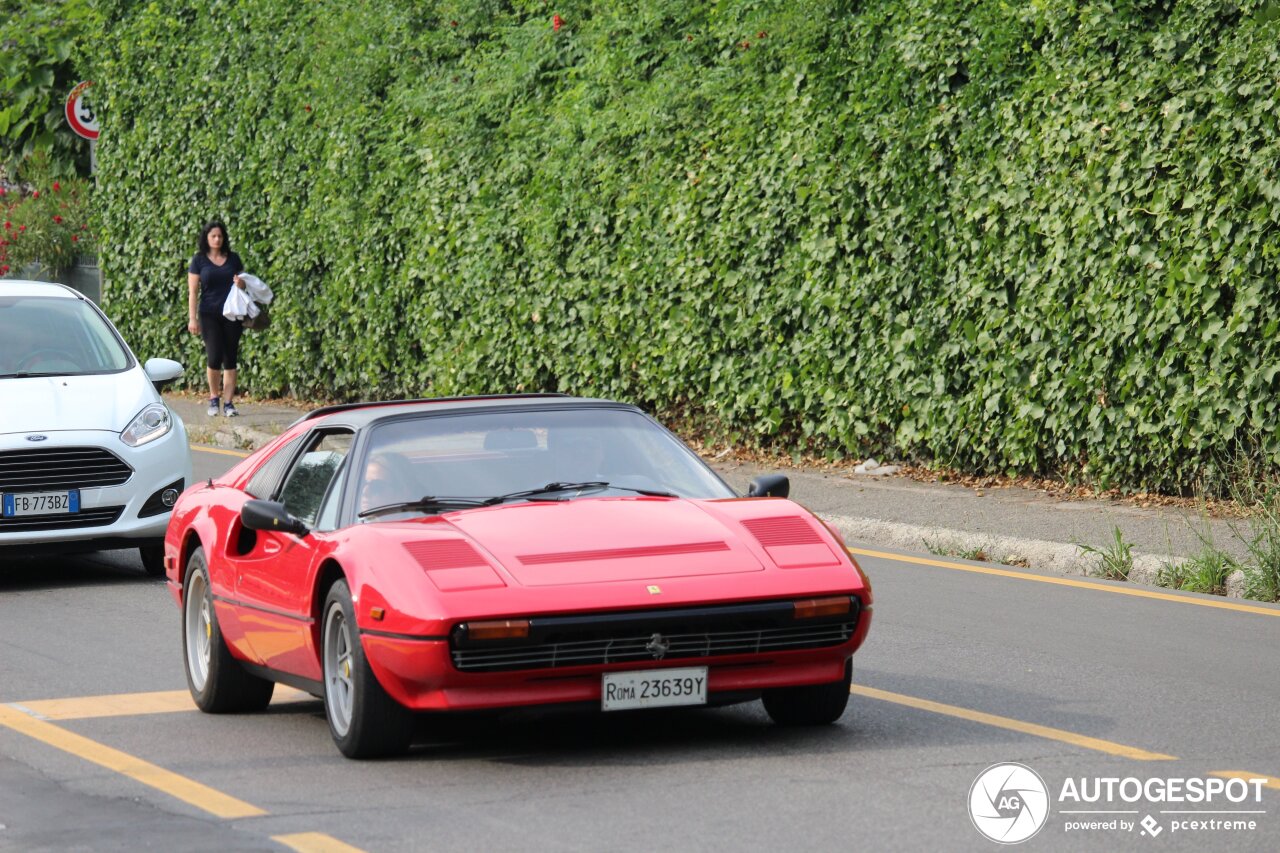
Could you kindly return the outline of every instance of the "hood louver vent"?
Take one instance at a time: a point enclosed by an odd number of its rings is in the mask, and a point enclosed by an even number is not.
[[[821,544],[822,540],[816,530],[800,516],[769,518],[742,520],[743,526],[747,528],[761,544],[767,548],[780,546]]]
[[[404,547],[424,569],[429,571],[487,566],[486,562],[471,544],[462,539],[423,541],[406,543]]]
[[[432,583],[443,592],[459,592],[504,587],[505,583],[485,559],[469,542],[459,539],[443,539],[404,543],[405,550],[416,560]]]
[[[785,569],[826,567],[839,564],[839,559],[808,520],[799,516],[786,516],[743,520],[742,525],[752,534],[778,566]]]

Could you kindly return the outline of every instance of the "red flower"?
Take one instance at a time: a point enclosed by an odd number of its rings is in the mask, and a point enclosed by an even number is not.
[[[73,243],[74,242],[78,242],[79,236],[77,235],[72,235],[71,239]]]
[[[55,181],[52,185],[52,190],[55,192],[59,192],[61,188],[59,182]]]
[[[55,215],[52,217],[55,224],[62,224],[63,218],[59,215]]]
[[[304,110],[308,113],[312,111],[312,108],[310,104],[306,104],[305,106],[304,104]]]
[[[450,22],[450,26],[455,29],[458,25],[458,22],[455,20]]]
[[[38,190],[34,190],[32,194],[32,198],[38,198],[40,194]]]
[[[6,195],[7,191],[3,186],[0,186],[0,196],[2,196]]]
[[[553,32],[558,32],[561,28],[563,24],[563,19],[556,13],[553,17]]]
[[[747,50],[745,49],[749,49],[750,45],[751,44],[747,41],[743,41],[740,45],[742,49]]]
[[[687,35],[686,38],[687,41],[692,42],[693,40],[693,36],[691,35]]]
[[[87,230],[87,224],[83,224],[81,227],[82,232],[83,231]]]
[[[24,225],[20,225],[19,228],[19,232],[25,232],[26,228],[26,226]]]
[[[0,275],[8,273],[10,268],[7,264],[3,266],[0,266]]]
[[[766,38],[768,34],[766,31],[761,31],[757,33],[757,38],[758,40]]]
[[[11,221],[6,220],[4,224],[4,226],[5,230],[9,230],[13,227]]]

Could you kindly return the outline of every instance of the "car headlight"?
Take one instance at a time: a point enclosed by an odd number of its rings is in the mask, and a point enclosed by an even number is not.
[[[130,423],[121,434],[122,441],[129,446],[137,447],[159,438],[168,433],[172,427],[172,417],[166,406],[159,403],[153,403],[144,408]]]

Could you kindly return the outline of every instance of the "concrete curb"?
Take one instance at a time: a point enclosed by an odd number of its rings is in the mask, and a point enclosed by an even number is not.
[[[263,431],[250,426],[226,426],[213,429],[188,425],[188,433],[194,437],[223,448],[250,451],[256,450],[275,438],[277,434]]]
[[[847,542],[907,551],[935,550],[966,551],[981,549],[991,557],[993,564],[1020,565],[1065,575],[1098,576],[1102,563],[1101,556],[1084,551],[1077,545],[1050,541],[978,534],[944,528],[932,528],[868,518],[824,515],[824,519],[839,531]],[[1146,586],[1156,586],[1156,578],[1163,567],[1180,563],[1180,559],[1171,555],[1134,553],[1129,582]],[[1228,598],[1243,598],[1242,583],[1228,580]]]

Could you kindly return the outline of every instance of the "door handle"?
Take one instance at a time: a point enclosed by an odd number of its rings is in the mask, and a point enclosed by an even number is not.
[[[282,549],[281,543],[274,539],[266,539],[263,544],[263,551],[264,555],[273,555],[279,553]]]

